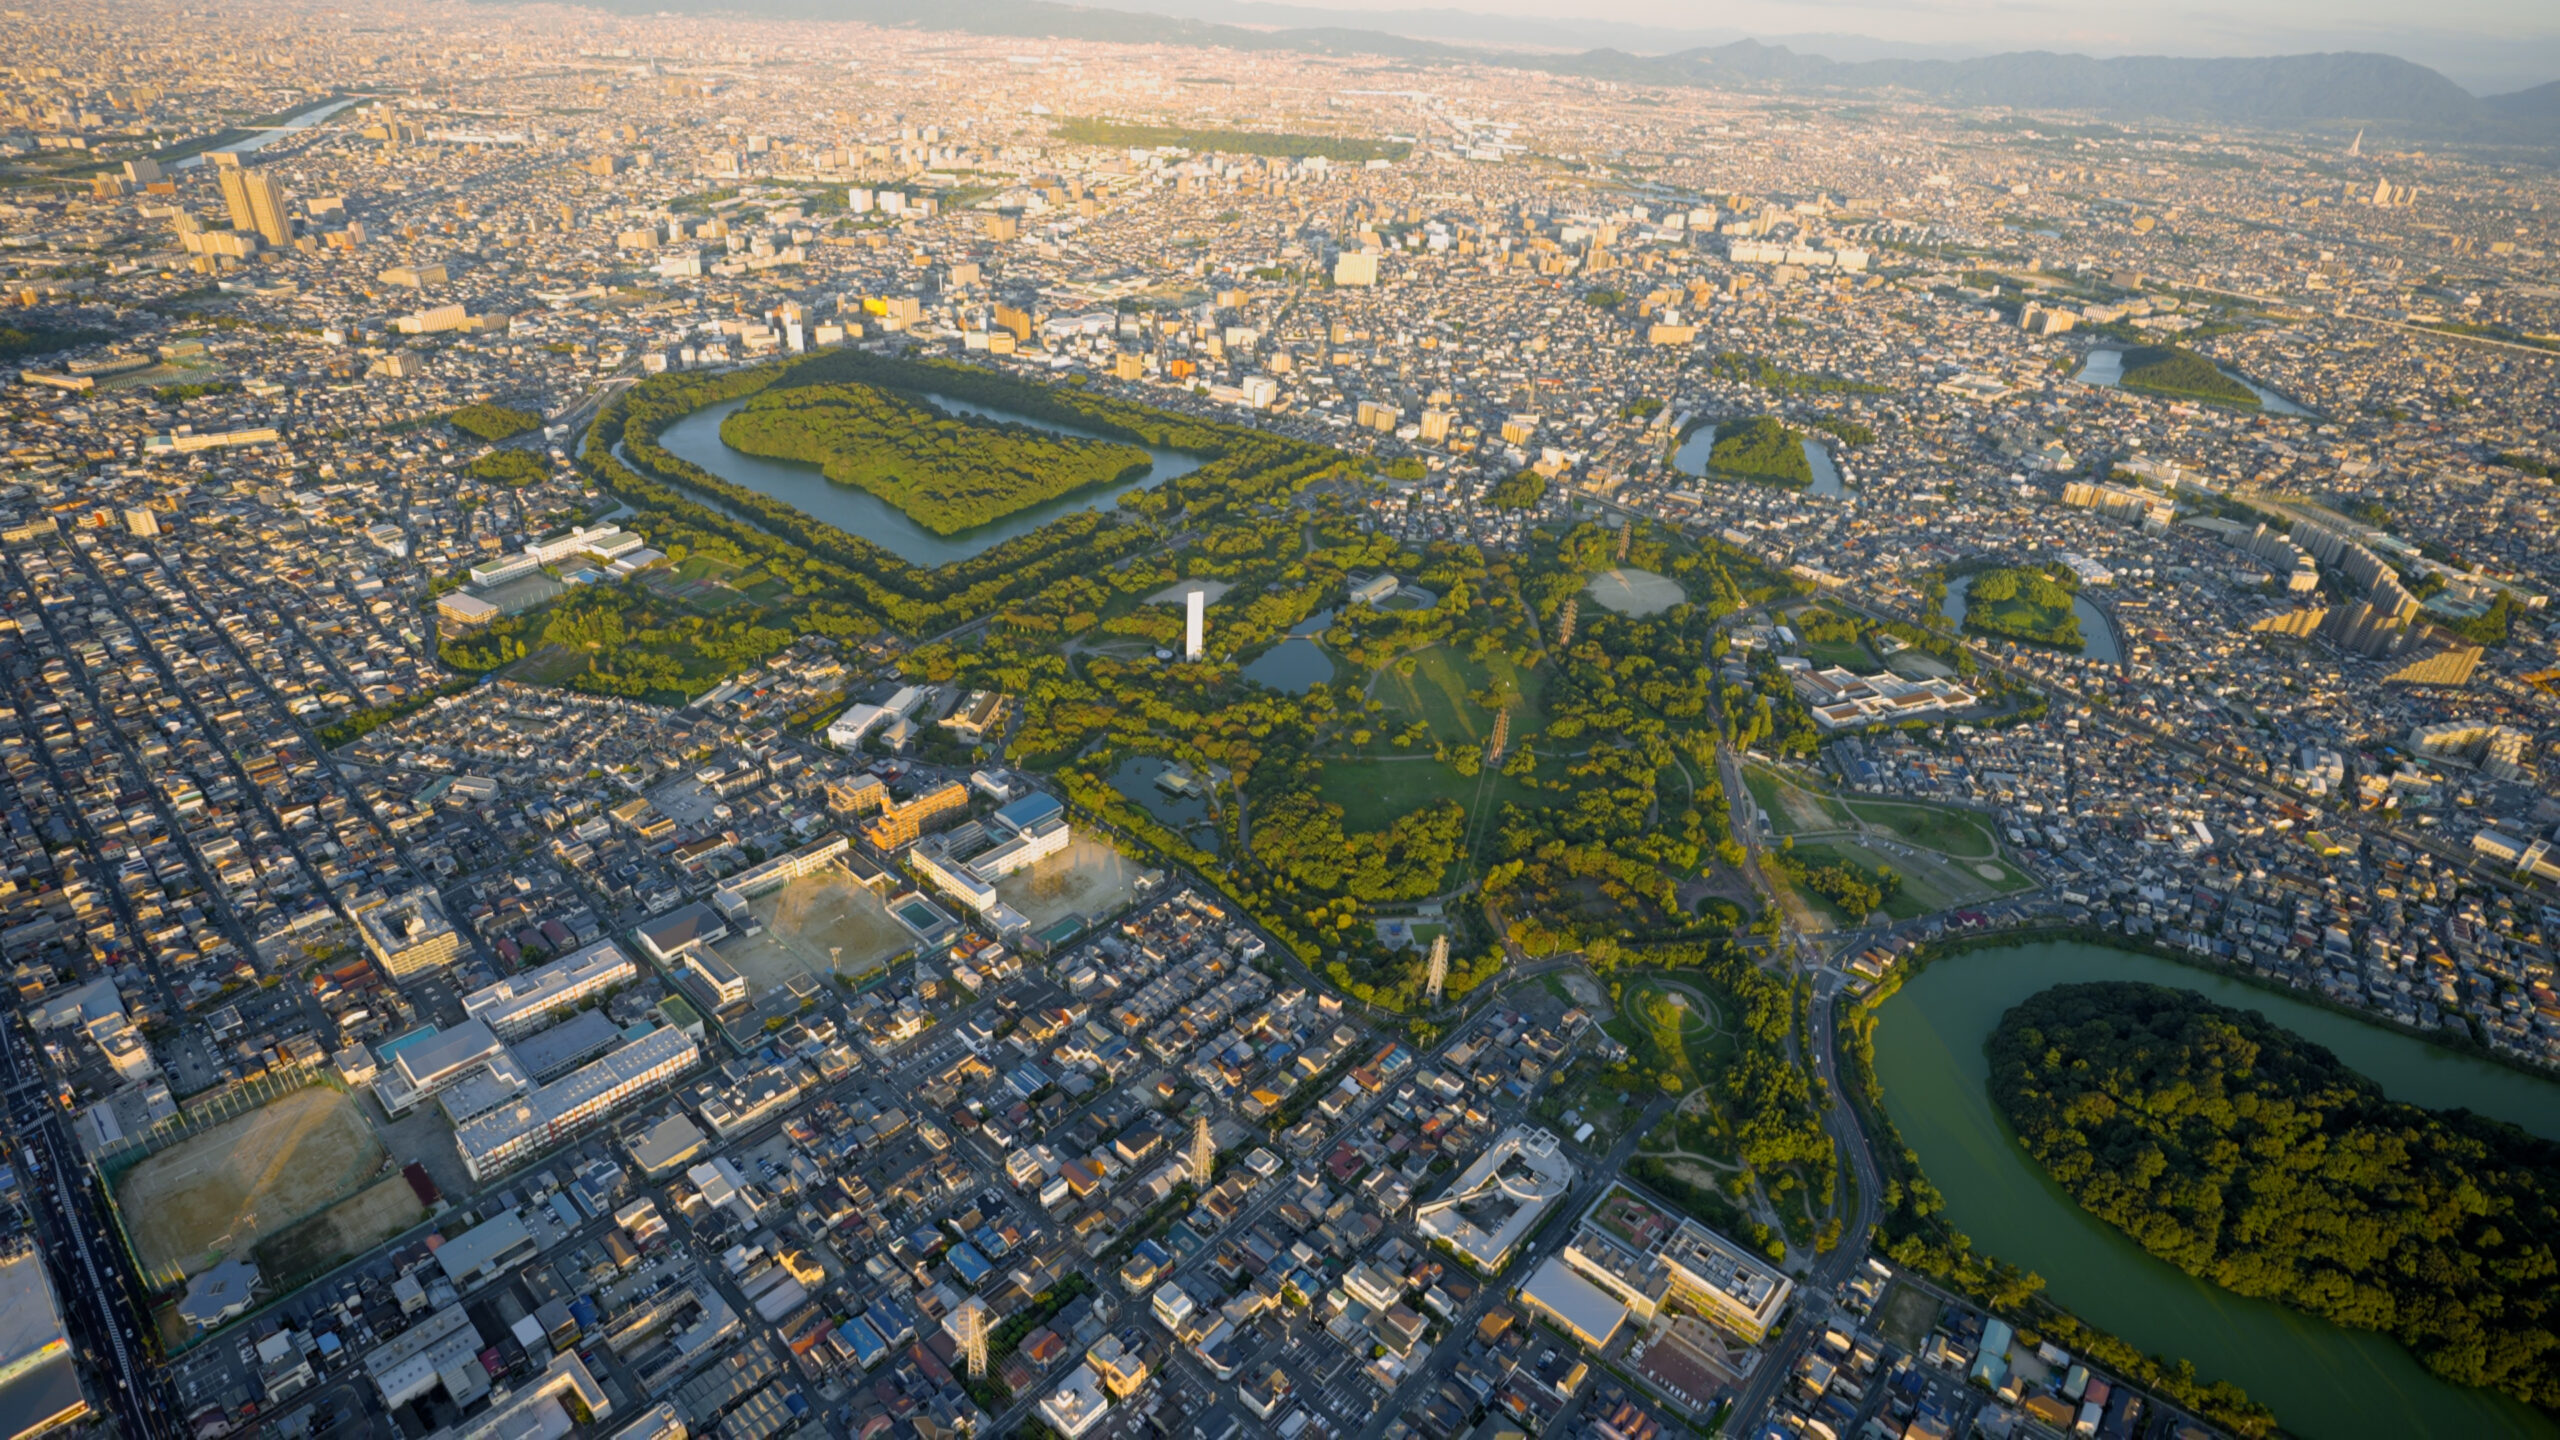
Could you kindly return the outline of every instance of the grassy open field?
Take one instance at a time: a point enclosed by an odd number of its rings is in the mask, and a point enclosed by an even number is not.
[[[1880,665],[1862,642],[1852,640],[1840,643],[1805,641],[1802,648],[1817,667],[1840,667],[1862,674],[1873,673]]]
[[[1443,799],[1452,800],[1473,812],[1483,791],[1483,804],[1497,808],[1503,802],[1531,803],[1531,794],[1510,778],[1489,771],[1465,778],[1426,754],[1387,759],[1342,759],[1325,762],[1317,784],[1321,798],[1343,807],[1345,830],[1356,832],[1382,830],[1414,810]]]
[[[1928,850],[1867,838],[1834,837],[1796,845],[1796,853],[1809,861],[1842,860],[1872,872],[1889,867],[1902,877],[1901,891],[1884,908],[1893,919],[1905,919],[1987,901],[2033,887],[2033,881],[2002,860],[1959,860]]]
[[[1735,1053],[1734,1041],[1706,999],[1643,979],[1621,990],[1618,1015],[1607,1026],[1611,1034],[1627,1045],[1636,1064],[1651,1074],[1673,1075],[1683,1093],[1716,1080]]]
[[[1763,766],[1746,764],[1743,768],[1745,782],[1755,801],[1768,815],[1775,833],[1781,837],[1849,828],[1854,823],[1847,809],[1833,798]]]
[[[1429,727],[1437,744],[1484,744],[1491,738],[1495,717],[1467,697],[1497,684],[1522,698],[1514,708],[1509,736],[1516,743],[1536,733],[1545,723],[1538,701],[1544,685],[1543,671],[1521,671],[1502,655],[1479,662],[1437,644],[1385,667],[1374,677],[1372,693],[1388,710],[1387,734],[1419,721]],[[1401,673],[1406,659],[1412,662],[1413,674]]]
[[[1812,778],[1749,764],[1743,774],[1754,799],[1768,812],[1776,836],[1795,840],[1797,853],[1810,861],[1841,860],[1872,872],[1888,866],[1903,878],[1901,892],[1884,907],[1888,917],[1903,919],[1981,903],[2034,888],[2035,880],[2006,858],[1988,819],[1963,808],[1915,801],[1874,799],[1831,794]],[[1798,897],[1808,910],[1843,926],[1858,922],[1825,901],[1806,892]]]
[[[1887,828],[1905,842],[1961,859],[1997,860],[2000,849],[1987,821],[1974,813],[1955,808],[1907,802],[1844,799],[1845,807],[1861,821]]]
[[[125,1174],[115,1196],[140,1262],[151,1275],[182,1269],[190,1276],[228,1253],[235,1253],[341,1199],[378,1172],[387,1153],[356,1103],[338,1090],[314,1086],[287,1095],[146,1158]]]
[[[778,586],[787,594],[787,588],[762,569],[746,570],[723,560],[700,555],[688,555],[683,561],[646,570],[636,579],[651,590],[703,614],[713,614],[746,602],[760,586],[769,589]],[[762,601],[768,596],[754,593],[752,598]]]
[[[1328,760],[1322,768],[1317,785],[1320,797],[1342,807],[1344,830],[1359,833],[1383,830],[1415,810],[1444,799],[1454,801],[1467,811],[1469,846],[1448,878],[1452,884],[1468,872],[1494,829],[1503,803],[1536,804],[1537,796],[1512,778],[1490,770],[1465,778],[1427,754],[1409,754],[1394,758]]]
[[[1940,1307],[1936,1299],[1925,1290],[1910,1284],[1897,1284],[1877,1312],[1876,1332],[1890,1342],[1914,1353],[1924,1344],[1935,1323]]]

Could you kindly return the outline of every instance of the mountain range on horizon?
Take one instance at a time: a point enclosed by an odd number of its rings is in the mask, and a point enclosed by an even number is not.
[[[1486,64],[1621,83],[1707,88],[1840,99],[1905,96],[1955,105],[2086,112],[2109,118],[2281,127],[2354,123],[2424,139],[2453,138],[2547,146],[2560,142],[2560,81],[2479,97],[2433,68],[2389,54],[2346,52],[2245,57],[2095,56],[2034,51],[1954,56],[1885,53],[1848,61],[1748,38],[1654,54],[1613,46],[1567,51],[1461,45],[1362,26],[1308,25],[1264,28],[1165,14],[1031,0],[591,0],[601,8],[622,13],[737,13],[803,20],[835,20],[984,35],[1378,57],[1418,64]],[[1228,7],[1301,14],[1309,7],[1273,4]],[[1522,46],[1526,31],[1507,30],[1486,38]],[[1434,12],[1390,11],[1378,18]]]
[[[1064,0],[1096,8],[1128,9],[1262,29],[1335,28],[1347,23],[1403,37],[1474,46],[1576,52],[1607,48],[1658,56],[1749,41],[1848,63],[1885,59],[1963,60],[2019,51],[2056,51],[2105,58],[2160,55],[2137,45],[2090,47],[2015,40],[2005,47],[1934,39],[1922,42],[1829,30],[1783,33],[1730,26],[1658,24],[1573,15],[1505,13],[1423,4],[1349,11],[1311,0]],[[2412,25],[2383,40],[2371,36],[2350,44],[2325,35],[2321,44],[2304,43],[2299,35],[2271,36],[2267,43],[2183,51],[2181,55],[2264,56],[2343,50],[2388,53],[2437,69],[2478,97],[2527,89],[2560,74],[2560,36],[2481,36]]]

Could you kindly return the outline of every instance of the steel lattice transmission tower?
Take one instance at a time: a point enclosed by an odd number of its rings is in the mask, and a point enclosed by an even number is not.
[[[1448,965],[1448,939],[1445,932],[1435,937],[1428,961],[1425,996],[1428,1003],[1437,1004],[1443,997]]]
[[[1210,1183],[1216,1155],[1216,1147],[1209,1118],[1204,1114],[1197,1118],[1190,1148],[1190,1161],[1191,1177],[1195,1184],[1204,1188]]]
[[[989,1374],[988,1343],[985,1306],[974,1297],[958,1307],[954,1317],[958,1332],[960,1354],[969,1374],[982,1380]]]

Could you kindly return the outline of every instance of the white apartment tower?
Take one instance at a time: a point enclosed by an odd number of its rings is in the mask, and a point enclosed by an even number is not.
[[[1204,590],[1195,588],[1186,594],[1186,627],[1184,656],[1187,661],[1197,661],[1202,658],[1204,640],[1206,595]]]

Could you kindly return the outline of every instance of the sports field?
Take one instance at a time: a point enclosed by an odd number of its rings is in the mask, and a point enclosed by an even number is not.
[[[143,1159],[116,1186],[116,1202],[142,1266],[155,1276],[179,1269],[190,1276],[343,1198],[379,1171],[387,1153],[355,1101],[335,1089],[312,1085]]]
[[[882,899],[840,867],[831,864],[750,902],[750,914],[762,928],[762,934],[722,940],[716,950],[747,979],[751,998],[761,996],[804,977],[827,981],[833,971],[860,977],[913,947],[914,937],[890,916]]]
[[[268,1237],[256,1247],[257,1264],[271,1289],[282,1291],[370,1249],[424,1219],[427,1211],[406,1179],[394,1173],[319,1214]]]

